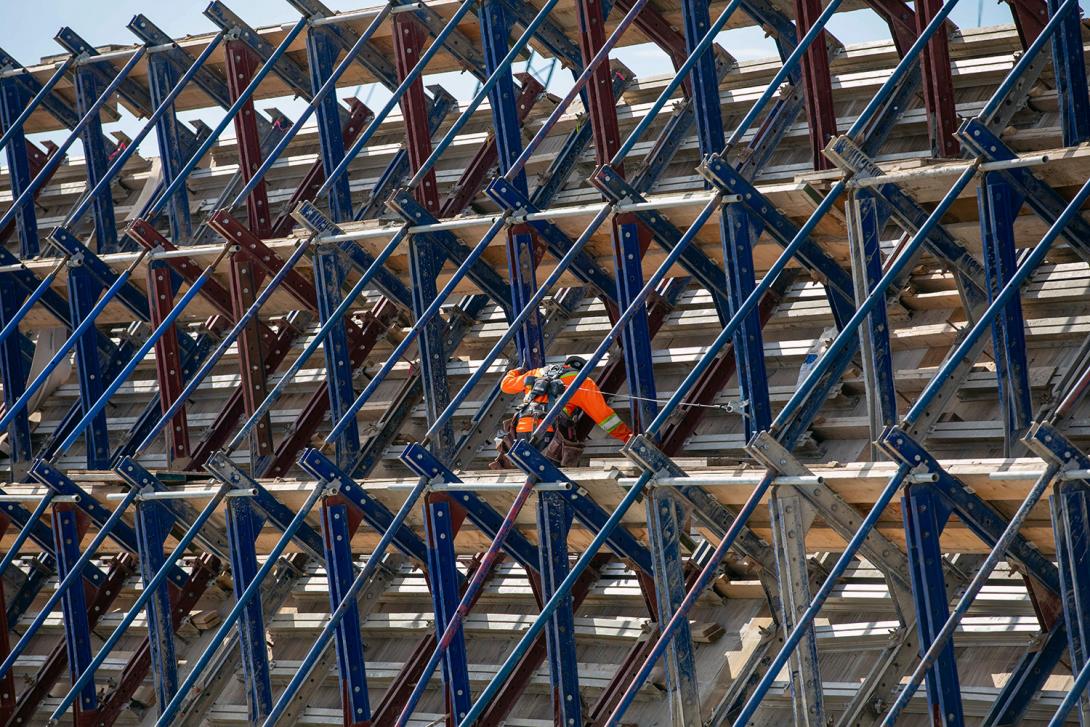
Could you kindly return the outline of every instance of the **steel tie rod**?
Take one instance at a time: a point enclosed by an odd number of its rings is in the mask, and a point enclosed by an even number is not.
[[[67,230],[80,221],[98,195],[106,189],[131,157],[138,149],[139,145],[204,64],[221,41],[223,34],[218,33],[171,90],[142,126],[138,133],[113,161],[103,176],[91,191],[85,194],[73,209],[69,212],[60,228]],[[49,289],[66,262],[73,256],[66,249],[55,266],[24,302],[0,332],[0,344],[18,329],[19,324]],[[51,239],[56,234],[55,230],[49,234]]]
[[[377,131],[387,116],[398,103],[401,97],[422,73],[425,67],[444,45],[446,40],[456,29],[461,20],[466,16],[474,5],[476,0],[463,0],[450,19],[428,47],[421,55],[418,61],[392,93],[391,97],[347,151],[341,161],[330,173],[316,194],[315,199],[321,198],[329,189],[332,183],[345,173],[348,167]]]
[[[486,232],[479,243],[471,250],[464,261],[452,275],[447,283],[424,312],[420,314],[407,334],[398,344],[383,365],[337,423],[325,439],[326,445],[334,442],[345,430],[361,408],[369,399],[419,334],[423,326],[438,314],[442,305],[473,266],[481,257],[491,241],[507,223],[508,216],[503,216],[496,219]],[[345,302],[351,302],[352,298],[346,298]]]
[[[328,317],[292,364],[284,373],[233,438],[222,450],[226,453],[231,453],[239,447],[256,424],[272,407],[302,367],[323,343],[327,335],[339,322],[383,267],[408,234],[409,225],[404,225],[393,236],[389,242]]]
[[[307,18],[301,18],[291,29],[265,62],[256,72],[249,83],[227,110],[224,115],[201,145],[197,148],[186,163],[178,172],[174,180],[160,194],[153,205],[149,205],[144,220],[152,218],[163,210],[168,202],[187,180],[188,176],[204,156],[216,142],[221,134],[252,96],[265,78],[272,70],[307,24]]]
[[[540,145],[548,134],[556,125],[566,110],[585,86],[598,66],[607,60],[610,52],[643,9],[648,0],[637,0],[619,22],[613,31],[575,81],[573,86],[559,102],[502,178],[512,183],[528,162],[533,153]]]
[[[756,306],[761,296],[774,282],[776,278],[845,188],[845,183],[841,180],[832,189],[739,309],[698,364],[677,389],[668,404],[660,412],[647,430],[647,435],[655,435],[670,415],[722,347],[731,337],[743,318]],[[529,644],[558,606],[560,599],[578,576],[589,564],[589,559],[601,546],[631,504],[652,478],[652,473],[646,472],[637,481],[575,566],[512,654],[475,704],[469,715],[461,724],[465,727],[480,715],[488,701],[494,696]],[[944,199],[946,203],[935,210],[929,220],[933,225],[971,179],[975,171],[975,167],[966,171]],[[573,385],[559,399],[535,432],[535,437],[540,435],[573,393]],[[580,370],[573,384],[578,384],[585,379],[592,365]],[[926,225],[914,239],[918,247],[930,228]],[[887,497],[892,498],[902,477],[894,477],[896,484],[891,487]],[[903,254],[897,261],[902,267],[908,259]],[[873,293],[868,299],[872,304],[878,300],[878,295]],[[853,319],[856,327],[863,316],[857,314]],[[600,358],[603,345],[594,353]],[[617,333],[615,328],[603,343]],[[888,275],[885,280],[886,286],[893,280]],[[814,371],[808,381],[813,385]],[[619,326],[626,319],[622,314]]]
[[[30,536],[31,532],[45,514],[50,503],[56,495],[55,491],[50,489],[41,498],[25,524],[21,529],[0,562],[0,577],[14,561],[23,545]]]
[[[540,303],[579,255],[594,233],[610,215],[611,205],[606,204],[600,210],[594,219],[559,261],[551,273],[538,287],[534,294],[518,314],[510,323],[507,329],[490,351],[486,354],[482,362],[431,426],[426,433],[423,442],[427,443],[454,415],[486,373],[488,368],[499,356],[508,344],[517,334],[519,327],[532,315],[536,313]]]

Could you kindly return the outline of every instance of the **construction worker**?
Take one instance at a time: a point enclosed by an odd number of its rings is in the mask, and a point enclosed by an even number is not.
[[[523,393],[523,398],[514,417],[505,423],[505,434],[496,442],[499,455],[490,466],[494,469],[502,469],[511,467],[506,455],[517,439],[528,438],[545,416],[557,399],[563,394],[585,364],[585,360],[577,356],[569,356],[564,362],[530,370],[519,368],[508,371],[501,382],[501,390],[508,394]],[[625,444],[632,436],[632,431],[606,402],[597,385],[589,379],[581,384],[547,432],[549,437],[542,451],[547,458],[560,466],[574,466],[585,448],[578,440],[574,417],[576,410],[581,410],[610,435]]]

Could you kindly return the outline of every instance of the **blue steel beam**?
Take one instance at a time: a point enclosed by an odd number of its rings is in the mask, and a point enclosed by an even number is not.
[[[930,485],[912,485],[906,488],[902,506],[917,626],[922,651],[935,641],[938,632],[949,616],[948,597],[943,568],[943,554],[939,538],[953,510]],[[940,653],[927,675],[927,697],[932,723],[952,726],[965,724],[954,647],[952,640]]]
[[[1028,374],[1028,365],[1023,314],[1020,300],[1015,298],[995,321],[992,336],[1000,409],[1004,432],[1004,456],[1013,456],[1016,443],[1029,426],[1032,418],[1032,402]],[[978,192],[978,204],[982,243],[987,274],[989,302],[1009,279],[1017,265],[1014,222],[1023,201],[1002,178],[986,172]]]

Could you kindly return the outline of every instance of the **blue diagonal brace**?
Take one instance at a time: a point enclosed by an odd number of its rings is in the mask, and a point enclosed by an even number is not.
[[[596,532],[601,529],[608,517],[608,513],[590,499],[586,492],[543,455],[537,448],[526,442],[521,442],[509,455],[518,466],[530,476],[535,477],[542,481],[570,483],[574,489],[565,495],[575,512],[576,517],[590,529]],[[649,575],[654,571],[650,552],[625,528],[621,527],[614,530],[607,541],[607,545],[620,557],[628,559],[640,570]]]
[[[1067,200],[1052,187],[1035,176],[1031,170],[1024,168],[1001,169],[995,172],[1005,179],[1039,217],[1049,225],[1053,224],[1067,205]],[[990,161],[1006,161],[1018,158],[1016,153],[979,119],[974,118],[965,121],[958,133],[961,143],[968,149]],[[1075,215],[1061,231],[1061,236],[1081,258],[1090,262],[1090,224],[1080,215]]]
[[[724,193],[741,195],[745,207],[765,224],[765,230],[780,244],[786,247],[798,234],[798,227],[777,210],[754,185],[737,172],[727,160],[718,155],[710,155],[698,166],[698,171]],[[812,239],[800,247],[799,258],[807,268],[822,278],[828,288],[827,293],[833,313],[839,328],[848,321],[855,310],[851,277],[840,265]]]
[[[900,461],[916,466],[922,465],[938,477],[938,481],[932,485],[963,523],[986,544],[992,547],[1002,534],[1007,524],[1006,519],[989,503],[974,492],[956,477],[948,473],[932,455],[899,427],[892,427],[882,438],[882,445],[890,455]],[[1027,571],[1053,594],[1059,594],[1060,590],[1057,567],[1024,537],[1020,535],[1013,542],[1008,551],[1009,556],[1023,564]]]

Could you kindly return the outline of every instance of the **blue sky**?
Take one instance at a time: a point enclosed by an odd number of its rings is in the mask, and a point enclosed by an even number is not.
[[[164,4],[148,0],[0,0],[4,6],[4,31],[0,31],[0,47],[28,66],[44,56],[58,53],[62,49],[52,40],[62,22],[69,24],[75,31],[96,46],[113,43],[126,44],[136,39],[125,27],[134,14],[142,12],[174,37],[211,31],[215,27],[201,15],[207,0],[173,0]],[[828,27],[843,43],[848,44],[889,37],[885,24],[868,9],[836,16]],[[293,21],[297,16],[293,8],[281,0],[226,0],[229,7],[253,26]],[[978,14],[984,26],[1011,22],[1007,4],[988,0],[961,0],[951,17],[959,27],[968,28],[978,25]],[[773,44],[758,28],[729,31],[720,36],[719,43],[740,60],[769,56],[775,53]],[[654,47],[624,48],[615,55],[639,76],[656,75],[667,71],[665,56]],[[459,98],[469,99],[476,82],[466,74],[445,74],[437,79]],[[374,108],[389,97],[382,88],[343,89],[340,96],[356,93]],[[375,4],[373,0],[324,0],[332,10],[353,9]],[[258,106],[275,105],[289,115],[298,114],[302,107],[299,101],[269,100]],[[131,135],[141,124],[135,119],[127,117],[107,127],[120,129]],[[557,73],[550,89],[563,94],[570,79],[570,74]],[[154,155],[154,137],[150,135],[141,152]],[[212,111],[198,114],[209,123],[214,123],[218,115]]]

